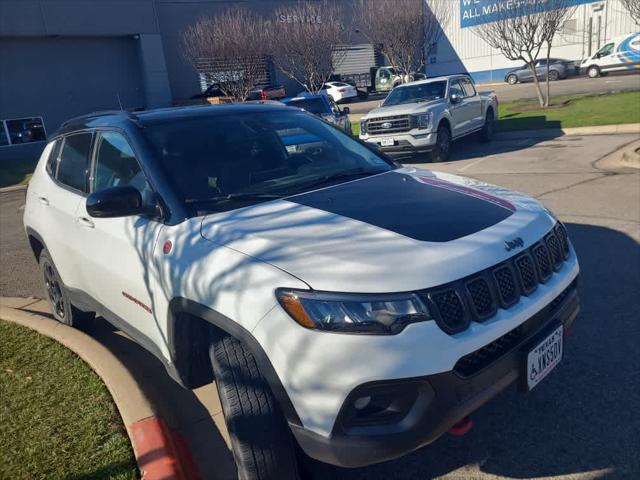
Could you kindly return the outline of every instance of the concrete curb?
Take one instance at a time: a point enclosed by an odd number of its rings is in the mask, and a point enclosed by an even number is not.
[[[496,132],[495,137],[497,139],[532,138],[541,138],[554,137],[568,135],[577,135],[581,136],[594,135],[627,134],[636,134],[640,135],[640,123],[631,123],[629,124],[621,124],[565,128],[553,128],[533,130],[519,130],[504,132]],[[357,123],[366,114],[350,114],[349,118],[352,123]]]
[[[89,365],[104,382],[111,394],[126,427],[142,477],[147,480],[164,479],[189,480],[198,479],[199,475],[192,456],[183,437],[158,416],[152,400],[147,397],[124,364],[105,347],[90,336],[79,330],[69,327],[35,312],[49,310],[46,302],[33,298],[10,298],[0,297],[0,319],[27,327],[60,343],[74,352]]]
[[[631,169],[640,170],[640,139],[627,144],[624,147],[597,161],[595,165],[596,167],[608,170],[627,170]]]
[[[509,85],[505,82],[504,81],[500,82],[496,82],[480,83],[476,84],[476,87],[480,88],[483,87],[502,86]]]
[[[573,135],[576,136],[602,135],[621,134],[636,134],[640,135],[640,123],[633,123],[631,124],[623,124],[596,126],[580,127],[571,128],[528,130],[521,130],[506,132],[497,132],[494,138],[501,139],[526,138],[542,138]]]

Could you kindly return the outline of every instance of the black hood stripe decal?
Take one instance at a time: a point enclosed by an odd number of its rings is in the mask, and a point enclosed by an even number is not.
[[[289,197],[286,201],[322,210],[356,220],[412,238],[416,240],[434,242],[447,242],[478,232],[499,223],[513,214],[516,208],[507,201],[484,192],[425,176],[413,176],[396,172],[386,173],[316,191]]]

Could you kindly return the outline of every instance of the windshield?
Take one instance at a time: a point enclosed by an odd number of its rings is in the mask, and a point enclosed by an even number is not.
[[[410,103],[435,100],[444,98],[446,91],[446,81],[437,81],[433,82],[413,85],[410,84],[398,87],[391,91],[383,103],[383,106],[389,106]]]
[[[311,113],[318,115],[328,113],[324,103],[320,98],[304,98],[300,99],[296,99],[288,101],[285,105],[301,108]]]
[[[183,119],[172,119],[146,125],[143,131],[155,154],[186,203],[194,205],[198,212],[215,211],[236,208],[238,203],[256,203],[269,197],[290,195],[351,179],[392,170],[394,167],[375,153],[332,126],[304,112],[278,110],[280,111],[242,113]]]

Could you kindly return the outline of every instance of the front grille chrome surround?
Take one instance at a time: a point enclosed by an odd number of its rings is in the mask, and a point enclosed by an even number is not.
[[[409,115],[396,115],[394,116],[382,117],[374,118],[366,120],[366,130],[369,135],[381,135],[397,133],[402,133],[410,131],[413,127],[412,117]]]

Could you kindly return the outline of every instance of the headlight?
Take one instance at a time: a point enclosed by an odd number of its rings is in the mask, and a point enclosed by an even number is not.
[[[321,117],[326,121],[330,123],[335,124],[336,122],[335,116],[332,114],[322,114]]]
[[[433,127],[433,112],[428,112],[428,113],[416,115],[416,122],[417,128],[422,129],[426,129],[431,130]]]
[[[360,123],[360,133],[362,134],[366,134],[367,132],[367,124],[366,120],[361,120]]]
[[[399,332],[408,324],[432,319],[425,303],[414,293],[392,294],[350,294],[328,293],[292,290],[278,290],[276,294],[281,305],[295,321],[306,328],[327,331],[350,333],[377,334],[394,334]]]

